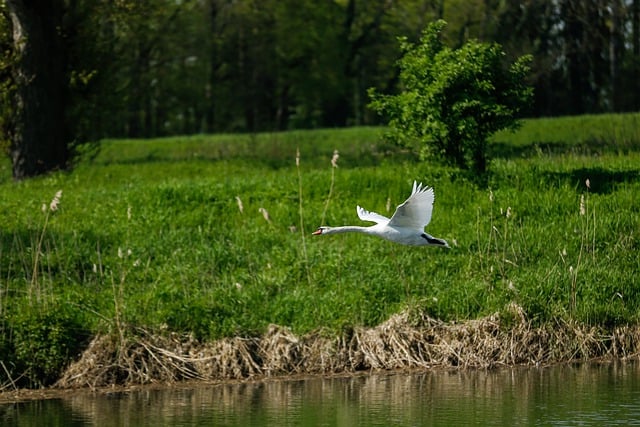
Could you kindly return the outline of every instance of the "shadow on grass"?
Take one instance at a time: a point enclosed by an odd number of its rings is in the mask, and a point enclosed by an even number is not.
[[[253,151],[228,153],[223,151],[183,152],[172,152],[168,150],[152,149],[146,152],[121,153],[117,157],[109,155],[102,157],[87,158],[80,161],[86,164],[112,165],[116,164],[133,166],[145,164],[181,162],[190,161],[218,162],[223,161],[239,162],[275,170],[295,166],[295,159],[296,147],[292,146],[284,150],[272,152],[262,147],[256,147]],[[419,155],[396,146],[383,145],[381,146],[362,147],[356,146],[339,149],[340,157],[339,164],[344,167],[365,167],[378,166],[386,162],[419,162]],[[302,159],[306,164],[314,168],[321,168],[329,166],[334,149],[328,149],[301,147],[300,151]]]
[[[503,141],[495,141],[490,144],[490,157],[495,159],[524,158],[532,157],[542,155],[559,155],[564,154],[585,155],[589,155],[609,153],[619,153],[626,154],[640,151],[640,142],[634,143],[617,144],[611,141],[607,141],[602,139],[594,138],[587,141],[576,144],[571,144],[566,142],[554,141],[539,141],[521,145],[517,145]]]
[[[607,170],[600,167],[593,167],[589,168],[581,168],[565,172],[544,172],[543,174],[546,182],[557,185],[567,183],[579,189],[586,189],[586,180],[588,179],[590,183],[590,187],[589,192],[599,194],[608,194],[614,191],[619,184],[636,182],[640,181],[640,168],[632,170],[618,171]]]

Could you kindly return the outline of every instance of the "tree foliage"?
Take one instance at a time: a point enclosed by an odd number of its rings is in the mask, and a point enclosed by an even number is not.
[[[487,165],[487,141],[489,136],[498,130],[517,127],[517,117],[528,103],[532,95],[532,90],[526,83],[531,56],[523,56],[507,67],[504,62],[505,54],[500,45],[483,43],[471,40],[456,50],[443,45],[440,35],[446,24],[440,19],[426,28],[418,45],[408,42],[406,38],[401,39],[403,55],[399,61],[401,93],[394,95],[378,95],[373,88],[370,93],[373,99],[372,108],[388,116],[392,137],[406,145],[419,148],[423,154],[439,157],[461,168],[471,168],[478,173],[484,173]]]
[[[14,66],[20,61],[18,45],[13,44],[14,24],[7,5],[29,5],[42,22],[33,28],[55,28],[46,39],[60,47],[58,54],[48,49],[48,61],[56,61],[57,67],[39,67],[39,75],[22,81],[37,82],[51,70],[60,76],[62,99],[53,103],[58,117],[51,122],[64,124],[64,137],[72,152],[75,144],[107,137],[147,137],[204,132],[256,131],[369,124],[379,124],[377,114],[367,107],[367,88],[374,87],[387,94],[400,89],[396,61],[402,53],[396,41],[399,36],[416,44],[427,24],[441,18],[449,23],[443,31],[443,45],[458,49],[470,40],[500,43],[511,62],[526,54],[532,54],[530,82],[535,89],[531,116],[638,110],[640,101],[640,0],[609,0],[595,3],[573,0],[513,1],[410,0],[399,2],[384,0],[51,0],[44,1],[0,0],[0,139],[15,141],[17,94],[20,88]],[[53,13],[44,9],[54,4]]]

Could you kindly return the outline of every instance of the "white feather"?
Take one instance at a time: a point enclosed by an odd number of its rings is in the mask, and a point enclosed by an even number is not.
[[[424,186],[414,181],[412,194],[406,201],[398,206],[389,223],[390,226],[414,228],[421,230],[428,225],[431,219],[434,200],[435,198],[433,188]]]
[[[374,222],[380,224],[385,224],[389,222],[389,218],[386,217],[377,213],[368,211],[359,206],[356,207],[358,216],[361,220],[366,221]]]

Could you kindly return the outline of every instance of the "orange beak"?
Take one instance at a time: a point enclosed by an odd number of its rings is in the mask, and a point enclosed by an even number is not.
[[[318,235],[322,234],[322,229],[320,228],[318,229],[311,234],[313,235]]]

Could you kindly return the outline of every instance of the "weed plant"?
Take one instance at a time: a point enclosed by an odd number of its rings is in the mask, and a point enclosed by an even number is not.
[[[640,228],[637,197],[640,192],[640,148],[636,115],[534,120],[508,139],[497,142],[487,188],[458,170],[418,161],[413,155],[382,143],[380,128],[360,128],[251,135],[223,135],[132,141],[104,141],[97,155],[84,159],[74,171],[13,183],[6,162],[0,169],[0,361],[0,384],[47,384],[83,348],[88,337],[98,332],[110,332],[124,340],[127,331],[140,327],[154,332],[189,332],[198,340],[261,334],[271,324],[285,325],[297,333],[316,331],[331,335],[355,326],[372,326],[407,308],[444,320],[463,320],[503,311],[511,304],[518,304],[529,317],[541,323],[562,319],[609,326],[638,322],[640,303],[638,235]],[[414,179],[434,187],[437,198],[429,231],[450,241],[452,249],[404,247],[364,235],[310,236],[317,225],[359,224],[355,204],[388,216],[408,196]],[[562,134],[563,123],[579,132],[600,132],[607,117],[616,125],[607,145],[579,135]],[[541,141],[536,123],[550,132],[543,140],[559,141],[553,150],[536,145]],[[53,212],[48,203],[59,190],[63,191]]]

